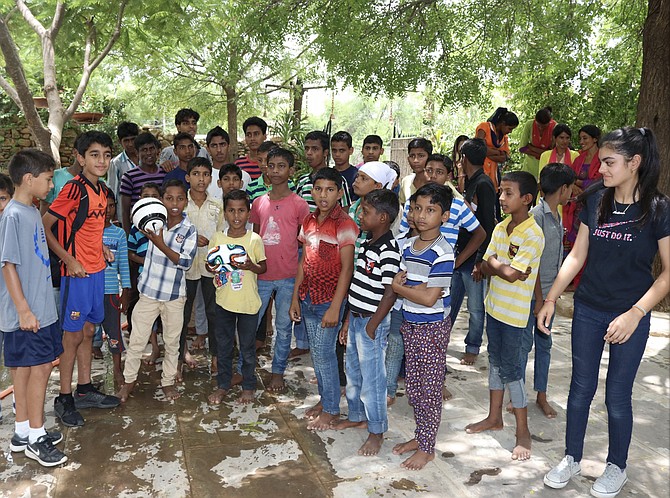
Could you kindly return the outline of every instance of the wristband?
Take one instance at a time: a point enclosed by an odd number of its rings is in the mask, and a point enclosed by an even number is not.
[[[637,304],[635,304],[631,307],[635,308],[641,312],[642,312],[643,316],[646,316],[648,313],[645,309]]]
[[[550,299],[546,299],[545,298],[544,303],[553,303],[555,306],[556,302],[557,301]]]

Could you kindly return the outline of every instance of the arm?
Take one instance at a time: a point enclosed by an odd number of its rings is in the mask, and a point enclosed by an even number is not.
[[[483,244],[487,237],[486,231],[480,226],[476,226],[478,227],[473,231],[471,239],[469,241],[463,249],[458,255],[455,259],[454,268],[457,268],[473,254],[478,251],[479,247]]]
[[[405,286],[407,273],[406,271],[400,271],[394,278],[392,285],[392,290],[399,296],[426,307],[432,307],[442,295],[443,289],[440,287],[428,287],[426,282],[415,286]]]
[[[355,245],[348,245],[339,248],[341,269],[333,298],[329,307],[322,318],[321,325],[324,329],[338,325],[340,309],[347,295],[351,279],[353,275],[354,253]]]
[[[488,258],[488,260],[482,263],[481,271],[486,275],[491,276],[497,276],[511,283],[515,282],[519,280],[525,281],[530,273],[530,266],[526,272],[522,272],[498,261],[494,255]]]
[[[75,259],[72,255],[68,253],[58,241],[51,229],[54,223],[56,223],[58,219],[54,215],[49,212],[47,212],[42,219],[48,246],[66,266],[68,275],[74,277],[86,277],[87,274],[81,263]]]
[[[250,271],[256,274],[264,274],[267,270],[267,265],[266,260],[260,261],[259,263],[255,263],[248,257],[244,263],[230,263],[237,268]]]
[[[2,268],[2,272],[8,292],[16,308],[19,319],[19,325],[21,330],[28,330],[36,333],[40,327],[39,322],[31,310],[24,295],[19,277],[14,263],[5,262]]]
[[[388,316],[396,300],[397,296],[393,289],[391,285],[384,285],[384,293],[377,309],[366,325],[366,332],[371,339],[374,340],[376,336],[376,331],[382,320]]]
[[[299,294],[299,289],[304,279],[303,263],[305,255],[304,251],[301,255],[295,280],[293,292],[291,305],[289,311],[290,319],[294,322],[301,322],[301,316]]]

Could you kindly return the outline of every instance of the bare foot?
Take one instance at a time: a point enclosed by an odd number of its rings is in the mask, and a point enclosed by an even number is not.
[[[417,449],[415,453],[401,464],[401,466],[409,470],[421,470],[426,464],[434,459],[434,453],[429,454],[423,451]]]
[[[212,377],[218,373],[218,364],[216,356],[213,356],[211,360],[211,365],[210,369]]]
[[[234,373],[233,374],[231,380],[231,386],[235,386],[241,384],[243,380],[243,376],[240,373],[236,372]]]
[[[474,365],[475,362],[478,356],[478,354],[471,353],[465,352],[462,357],[461,361],[459,362],[463,365]]]
[[[310,350],[309,349],[295,348],[290,351],[288,358],[292,358],[306,354],[310,352]]]
[[[313,385],[317,385],[318,384],[318,380],[316,376],[312,376],[308,382]]]
[[[130,382],[132,383],[124,383],[117,394],[116,395],[121,401],[122,402],[126,402],[135,386],[135,382]]]
[[[335,422],[339,419],[339,414],[335,415],[327,413],[322,411],[320,414],[309,423],[307,425],[307,430],[319,431],[323,431],[331,429],[331,424]]]
[[[404,443],[397,444],[393,448],[392,453],[396,455],[400,455],[409,452],[418,450],[418,443],[415,438]]]
[[[283,391],[286,387],[284,380],[283,374],[277,374],[273,373],[271,376],[271,380],[266,389],[267,391],[274,392],[278,392]]]
[[[364,456],[374,456],[378,454],[381,448],[384,438],[383,434],[374,434],[370,433],[365,443],[361,447],[358,451],[358,454]]]
[[[125,380],[123,374],[119,372],[120,373],[114,373],[114,382],[117,387],[118,385],[120,389],[125,383]]]
[[[443,386],[442,391],[442,398],[444,402],[453,398],[453,394],[445,387],[447,386]]]
[[[156,364],[156,360],[158,359],[160,354],[159,350],[153,350],[152,348],[152,354],[151,352],[150,356],[143,360],[146,365],[151,366],[152,366]]]
[[[190,369],[194,369],[198,366],[197,362],[193,356],[187,351],[184,356],[184,362]]]
[[[514,409],[510,400],[506,406],[506,411],[509,413],[514,413]]]
[[[503,429],[503,423],[501,419],[487,417],[487,418],[483,420],[476,423],[470,424],[465,427],[465,431],[470,434],[478,433],[489,430],[494,430],[494,431]]]
[[[161,388],[164,394],[168,401],[174,400],[178,399],[181,395],[173,384],[169,386],[162,386]]]
[[[221,403],[223,399],[227,394],[228,390],[220,388],[218,388],[218,389],[208,396],[208,402],[211,404],[217,405]]]
[[[204,335],[198,335],[195,340],[191,343],[191,349],[195,351],[204,349],[206,336]]]
[[[557,414],[556,410],[550,405],[546,397],[546,393],[538,392],[536,403],[540,408],[543,412],[546,417],[551,419],[556,418]]]
[[[242,390],[242,392],[238,398],[236,402],[239,404],[248,404],[253,403],[255,399],[254,390]]]
[[[530,432],[526,430],[521,433],[517,430],[516,440],[516,444],[513,450],[511,459],[522,461],[530,459],[531,455],[531,437]]]
[[[256,340],[255,345],[256,351],[260,350],[261,349],[265,346],[265,342],[264,341]]]
[[[179,383],[183,382],[183,371],[184,365],[182,361],[178,361],[177,372],[176,370],[175,381],[177,383]]]
[[[319,416],[323,410],[323,406],[320,400],[316,405],[308,409],[305,413],[305,417],[309,419],[313,419]]]
[[[333,430],[342,430],[350,428],[367,428],[367,422],[365,421],[358,422],[350,421],[347,417],[347,419],[338,420],[333,422],[331,426]]]
[[[396,401],[396,397],[387,396],[387,407],[388,407],[392,406],[395,402]]]

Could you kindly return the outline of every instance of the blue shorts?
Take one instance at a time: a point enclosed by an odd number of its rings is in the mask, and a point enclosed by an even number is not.
[[[52,362],[63,353],[62,338],[62,334],[57,321],[46,327],[40,329],[35,333],[31,331],[19,330],[11,332],[3,332],[4,342],[4,350],[5,366],[10,368],[23,367],[30,367]]]
[[[77,332],[82,330],[85,323],[100,324],[104,319],[104,270],[82,278],[62,276],[60,292],[61,298],[60,315],[62,329],[67,332]]]

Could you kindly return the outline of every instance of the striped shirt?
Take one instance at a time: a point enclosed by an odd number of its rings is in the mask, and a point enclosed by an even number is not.
[[[470,232],[472,232],[478,228],[480,224],[473,212],[463,199],[453,198],[451,205],[449,218],[442,226],[440,231],[445,239],[452,247],[455,253],[456,243],[458,239],[459,229],[463,228]],[[407,216],[409,209],[409,199],[404,206],[399,231],[399,237],[403,234],[409,233],[409,226],[407,220]]]
[[[146,255],[148,248],[148,238],[140,232],[134,224],[131,227],[127,242],[128,250],[134,253],[138,256],[143,258],[147,256]],[[139,265],[138,274],[142,273],[144,265]]]
[[[497,276],[492,276],[485,304],[487,313],[496,319],[513,327],[524,328],[528,324],[531,300],[533,296],[535,283],[544,246],[544,235],[532,216],[514,228],[510,236],[507,232],[507,228],[513,217],[509,216],[494,228],[490,243],[484,256],[484,262],[494,255],[497,261],[521,272],[525,272],[529,266],[532,272],[525,281],[518,280],[511,283]]]
[[[256,179],[251,181],[247,187],[246,186],[246,191],[250,198],[252,202],[257,198],[267,193],[271,190],[272,186],[271,184],[265,184],[262,175]],[[295,193],[296,187],[293,181],[289,179],[288,184],[289,189]]]
[[[253,181],[261,176],[261,171],[258,162],[249,159],[249,156],[244,156],[235,160],[234,164],[241,168],[242,170],[247,172],[250,176]]]
[[[177,266],[171,260],[150,241],[145,259],[144,270],[138,280],[138,292],[152,299],[165,302],[175,300],[186,295],[185,273],[191,266],[196,255],[197,243],[197,232],[184,213],[182,221],[170,229],[166,227],[162,233],[167,246],[179,254],[179,260]]]
[[[162,185],[166,174],[159,166],[154,173],[145,172],[141,167],[137,167],[128,171],[122,176],[120,189],[119,190],[120,194],[131,197],[130,210],[140,197],[142,188],[146,183],[153,182],[160,186]]]
[[[105,271],[105,294],[119,295],[119,280],[123,289],[131,288],[127,241],[124,229],[112,224],[104,229],[103,236],[103,242],[110,250],[114,255],[114,262],[108,262]]]
[[[414,323],[430,323],[444,320],[450,311],[450,288],[454,265],[454,259],[453,248],[441,235],[429,246],[419,251],[414,248],[414,244],[418,237],[408,239],[403,249],[400,269],[407,271],[406,286],[416,286],[426,282],[428,288],[439,287],[443,289],[442,298],[438,298],[432,307],[424,306],[405,298],[403,302],[403,316],[406,321]]]
[[[399,271],[400,259],[400,251],[398,245],[391,232],[389,231],[374,242],[367,238],[362,242],[356,263],[355,271],[351,283],[348,296],[350,310],[359,313],[374,313],[377,309],[384,294],[386,285],[391,285],[393,279]]]
[[[316,211],[316,204],[312,196],[313,182],[312,177],[313,173],[306,173],[297,180],[296,187],[296,193],[304,199],[308,204],[311,212]],[[351,206],[351,200],[349,192],[349,186],[343,176],[343,195],[340,201],[340,206]]]

